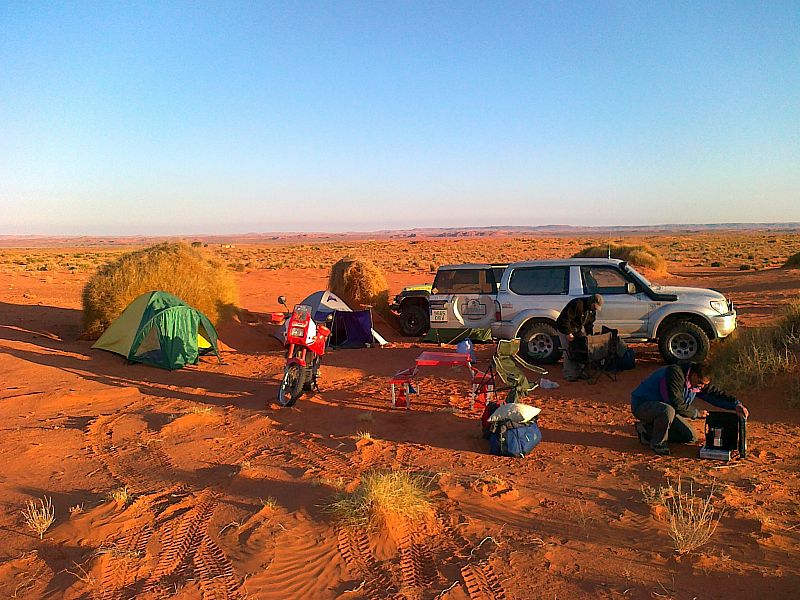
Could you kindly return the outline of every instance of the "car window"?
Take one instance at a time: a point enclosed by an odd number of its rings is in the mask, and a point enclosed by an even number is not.
[[[509,283],[509,287],[512,292],[523,295],[556,295],[568,293],[568,277],[569,271],[568,267],[529,267],[515,269],[512,273]]]
[[[494,277],[495,291],[496,293],[504,273],[507,266],[492,266],[492,273]]]
[[[496,287],[491,269],[450,269],[439,271],[435,279],[433,289],[434,293],[441,294],[450,294],[454,293],[471,294],[490,294],[495,293]]]
[[[585,293],[598,293],[603,295],[614,294],[626,294],[628,281],[622,273],[617,269],[612,267],[594,266],[581,266],[581,272]]]

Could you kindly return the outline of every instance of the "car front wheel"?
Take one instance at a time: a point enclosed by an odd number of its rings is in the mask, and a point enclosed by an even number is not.
[[[710,343],[709,337],[699,325],[688,321],[682,321],[669,326],[659,337],[659,350],[665,361],[669,363],[703,362],[708,354]]]

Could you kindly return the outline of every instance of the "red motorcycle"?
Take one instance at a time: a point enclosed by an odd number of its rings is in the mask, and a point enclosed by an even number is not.
[[[324,353],[327,341],[332,331],[325,324],[314,322],[311,306],[298,304],[291,313],[286,313],[287,318],[285,342],[285,354],[286,360],[283,378],[279,386],[277,398],[279,404],[283,406],[293,406],[304,391],[319,390],[317,379],[319,375],[321,357]],[[286,297],[280,296],[277,301],[286,308]]]

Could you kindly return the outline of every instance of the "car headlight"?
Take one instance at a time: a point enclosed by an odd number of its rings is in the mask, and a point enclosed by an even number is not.
[[[728,312],[728,306],[726,300],[711,300],[710,303],[711,308],[715,310],[720,314],[724,314]]]

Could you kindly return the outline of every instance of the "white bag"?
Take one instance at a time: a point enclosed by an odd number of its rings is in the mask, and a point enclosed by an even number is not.
[[[506,420],[516,423],[525,423],[531,421],[541,412],[540,408],[533,406],[515,402],[500,405],[488,419],[489,422],[494,422]]]

